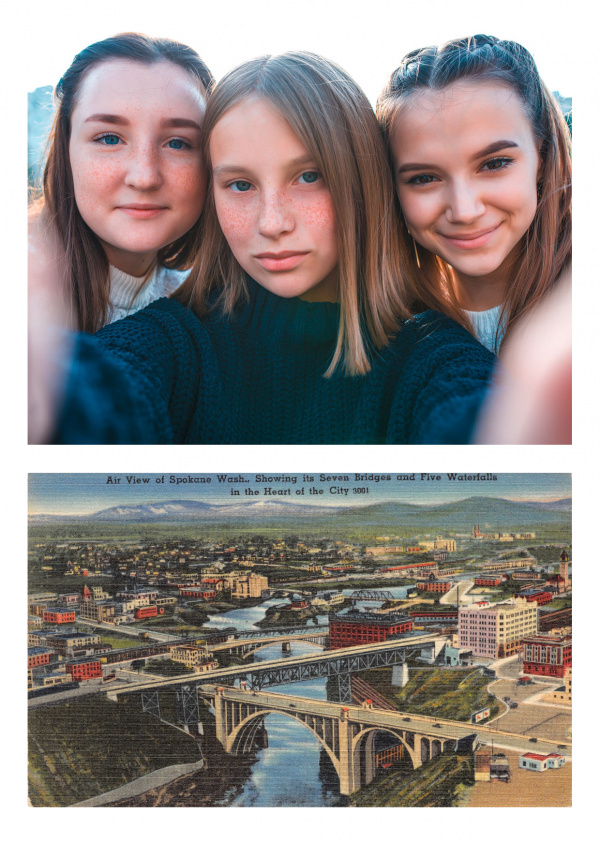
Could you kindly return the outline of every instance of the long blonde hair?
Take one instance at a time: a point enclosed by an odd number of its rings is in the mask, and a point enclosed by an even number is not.
[[[377,102],[376,112],[387,146],[389,161],[393,168],[390,139],[394,119],[400,105],[417,90],[440,90],[462,79],[492,80],[508,86],[519,94],[539,148],[541,166],[538,181],[538,201],[535,216],[521,243],[521,248],[502,310],[499,326],[505,326],[505,338],[518,320],[536,306],[571,260],[571,171],[570,138],[567,124],[555,99],[543,83],[531,54],[518,43],[484,35],[450,41],[441,47],[429,47],[411,51],[391,75]],[[408,256],[409,279],[417,310],[424,306],[443,312],[473,332],[470,321],[458,302],[453,283],[452,269],[446,262],[420,245],[416,247],[403,222],[400,206],[399,230]]]
[[[233,256],[218,223],[213,194],[209,143],[212,130],[224,114],[239,102],[251,96],[263,98],[286,120],[314,159],[330,191],[336,216],[339,245],[339,284],[340,322],[335,350],[325,376],[330,376],[340,364],[348,374],[362,374],[370,370],[369,347],[382,348],[398,326],[398,321],[409,316],[403,282],[405,268],[394,218],[394,192],[383,143],[373,111],[365,95],[347,73],[334,63],[309,52],[292,52],[277,56],[265,56],[246,62],[226,75],[216,86],[209,99],[204,121],[205,153],[209,176],[207,199],[202,216],[199,253],[188,278],[174,296],[199,314],[206,314],[208,294],[220,289],[219,304],[229,314],[247,293],[246,275]]]

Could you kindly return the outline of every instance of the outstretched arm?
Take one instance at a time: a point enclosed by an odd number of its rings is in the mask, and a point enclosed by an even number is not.
[[[479,411],[488,393],[496,361],[495,357],[475,340],[465,329],[446,317],[432,312],[427,312],[408,325],[405,343],[412,348],[395,391],[388,442],[414,444],[466,444],[471,442]]]

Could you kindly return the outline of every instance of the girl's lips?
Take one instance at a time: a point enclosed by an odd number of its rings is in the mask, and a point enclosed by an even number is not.
[[[300,252],[294,253],[289,251],[280,253],[267,253],[255,255],[255,259],[268,271],[285,271],[293,269],[301,263],[307,254],[306,252]]]
[[[119,210],[132,217],[142,219],[152,218],[160,214],[167,209],[166,207],[156,206],[120,206]]]
[[[471,234],[467,233],[458,237],[454,237],[442,234],[443,239],[453,246],[465,250],[473,250],[486,245],[501,224],[499,224],[491,228]]]

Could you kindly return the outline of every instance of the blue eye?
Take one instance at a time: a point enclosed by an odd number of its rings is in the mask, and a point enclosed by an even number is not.
[[[248,181],[242,180],[237,180],[230,185],[230,188],[235,192],[245,193],[245,192],[249,191],[252,186]]]
[[[108,133],[95,139],[94,140],[105,145],[113,146],[119,144],[120,140],[119,136],[112,134]]]
[[[172,149],[179,150],[184,149],[188,149],[192,146],[187,142],[182,139],[176,138],[170,140],[166,145]]]
[[[299,181],[304,181],[304,184],[312,184],[319,180],[321,177],[320,173],[313,171],[309,171],[304,173],[299,177]]]

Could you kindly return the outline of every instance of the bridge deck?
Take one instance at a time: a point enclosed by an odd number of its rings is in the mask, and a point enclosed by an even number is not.
[[[409,712],[388,711],[350,705],[343,706],[350,721],[368,726],[401,730],[448,739],[459,739],[476,733],[480,742],[522,751],[538,752],[544,754],[557,751],[557,742],[549,739],[539,738],[537,743],[531,743],[529,736],[506,732],[468,723],[413,714]],[[253,691],[227,687],[223,692],[226,700],[270,708],[289,713],[301,713],[324,717],[339,718],[342,706],[338,703],[332,703],[322,700],[262,691]],[[201,685],[198,689],[210,699],[214,699],[217,687],[212,685]],[[564,755],[572,756],[572,744],[565,744]]]
[[[157,689],[163,687],[176,687],[180,685],[194,683],[201,684],[212,681],[226,684],[240,677],[252,675],[268,676],[281,671],[309,668],[314,665],[337,664],[341,666],[350,659],[368,656],[421,646],[433,643],[434,637],[430,634],[390,639],[381,643],[373,643],[333,650],[322,653],[288,658],[283,658],[252,665],[218,669],[200,674],[193,673],[167,678],[160,682],[154,680],[135,682],[119,686],[113,685],[110,690],[111,696]],[[341,670],[343,672],[352,672],[365,668],[357,666]],[[315,678],[320,676],[315,672],[312,676],[306,675],[302,678]],[[325,677],[330,672],[323,672]]]

